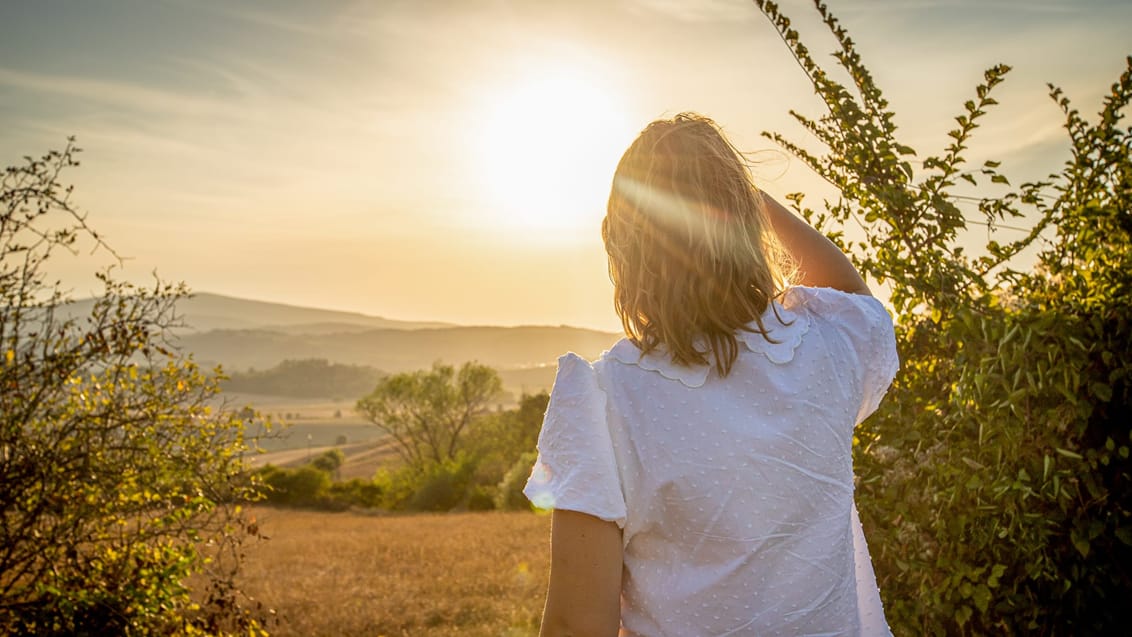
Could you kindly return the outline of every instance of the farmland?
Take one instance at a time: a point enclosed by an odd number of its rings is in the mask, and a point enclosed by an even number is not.
[[[550,516],[503,512],[392,516],[283,510],[258,507],[254,513],[267,540],[250,545],[242,582],[245,592],[275,611],[276,621],[267,627],[273,636],[352,635],[384,636],[421,635],[523,636],[536,634],[548,575]]]

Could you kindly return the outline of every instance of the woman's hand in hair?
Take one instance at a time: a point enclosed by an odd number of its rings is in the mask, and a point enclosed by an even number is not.
[[[767,214],[780,243],[797,265],[799,280],[795,282],[810,287],[828,287],[855,294],[872,295],[866,283],[845,254],[825,236],[780,204],[765,192],[761,192]]]

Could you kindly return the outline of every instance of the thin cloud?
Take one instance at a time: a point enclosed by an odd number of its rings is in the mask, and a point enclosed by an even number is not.
[[[191,93],[167,91],[129,83],[81,77],[25,72],[0,67],[0,85],[35,92],[67,96],[114,106],[155,112],[203,115],[224,112],[227,108],[223,101],[207,98]]]
[[[743,3],[725,0],[701,0],[697,2],[688,2],[684,0],[632,0],[629,6],[630,11],[643,14],[662,14],[679,21],[689,23],[733,23],[739,21],[750,21],[759,15],[753,3]]]
[[[176,6],[191,10],[204,10],[228,18],[244,22],[255,27],[266,27],[273,30],[296,34],[312,36],[326,36],[326,30],[319,24],[309,19],[288,19],[286,12],[275,10],[257,10],[248,6],[227,2],[218,3],[195,0],[163,0],[164,4]]]
[[[1040,0],[910,0],[899,1],[886,0],[865,0],[856,2],[848,2],[835,8],[835,12],[855,13],[866,12],[878,12],[887,13],[944,9],[959,11],[970,11],[1005,10],[1026,13],[1065,14],[1080,12],[1091,7],[1087,5],[1104,6],[1110,3],[1100,2],[1090,2],[1079,0],[1050,0],[1044,2]]]

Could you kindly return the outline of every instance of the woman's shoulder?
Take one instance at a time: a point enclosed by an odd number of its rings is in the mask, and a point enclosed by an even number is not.
[[[794,286],[787,289],[783,296],[782,305],[788,309],[826,316],[859,314],[864,318],[883,318],[891,322],[891,318],[883,304],[872,295],[851,293],[831,288],[799,286]]]

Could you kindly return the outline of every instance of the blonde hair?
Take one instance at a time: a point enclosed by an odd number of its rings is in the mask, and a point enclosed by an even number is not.
[[[615,307],[627,336],[646,354],[661,347],[678,365],[713,365],[721,376],[727,376],[738,354],[737,330],[755,332],[770,340],[761,316],[786,286],[786,259],[774,235],[759,192],[753,184],[746,162],[711,119],[694,113],[682,113],[671,119],[654,121],[643,130],[622,157],[617,167],[602,231],[615,291]]]

